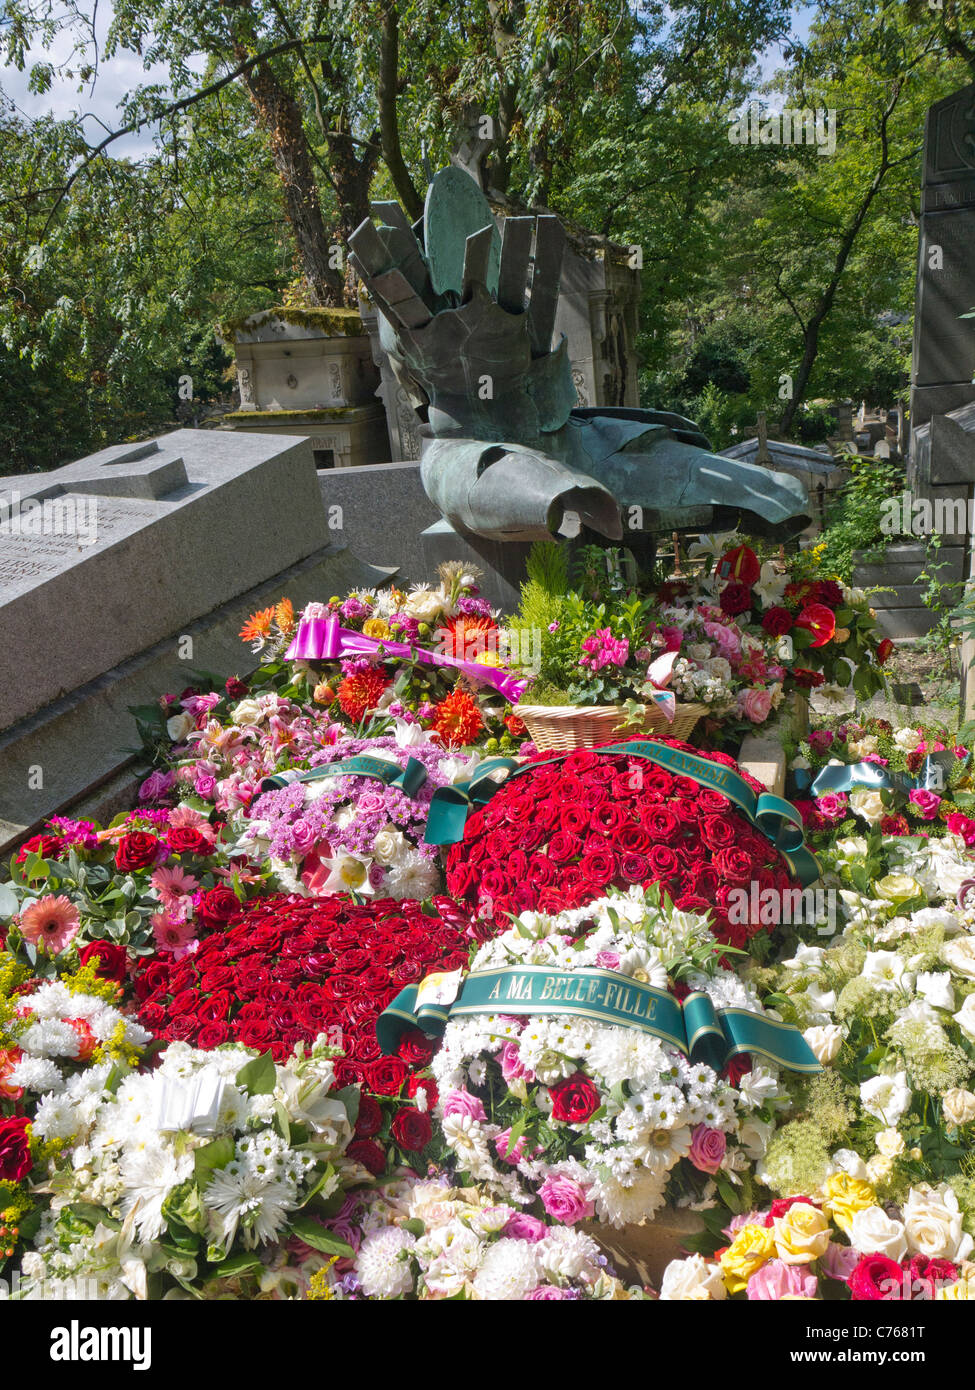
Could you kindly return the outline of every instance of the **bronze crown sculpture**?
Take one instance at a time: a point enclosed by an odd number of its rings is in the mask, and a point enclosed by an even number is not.
[[[429,186],[422,223],[412,227],[398,203],[386,202],[373,206],[381,225],[366,219],[350,237],[351,262],[380,312],[380,338],[394,374],[426,421],[420,472],[426,493],[456,529],[494,540],[525,541],[577,534],[583,526],[612,542],[673,532],[742,529],[751,534],[788,536],[809,524],[807,493],[789,476],[710,453],[708,442],[693,423],[675,414],[628,408],[574,409],[576,394],[564,340],[551,348],[566,233],[554,215],[509,217],[499,237],[490,206],[473,178],[456,167],[439,172]]]

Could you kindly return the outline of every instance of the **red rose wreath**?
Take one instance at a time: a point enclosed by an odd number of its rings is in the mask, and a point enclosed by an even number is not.
[[[528,910],[557,911],[582,906],[604,895],[607,888],[659,882],[678,907],[697,912],[711,911],[717,938],[739,948],[762,927],[758,922],[741,921],[740,902],[751,897],[750,884],[778,892],[796,886],[783,855],[724,795],[636,756],[591,750],[578,750],[555,762],[551,753],[536,755],[537,769],[511,778],[486,804],[468,817],[463,838],[449,848],[446,883],[452,896],[503,922],[503,914]],[[725,754],[698,750],[677,740],[653,739],[657,742],[732,768],[756,792],[767,790]]]

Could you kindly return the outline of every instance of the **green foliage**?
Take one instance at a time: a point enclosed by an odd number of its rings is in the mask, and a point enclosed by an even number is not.
[[[881,460],[851,458],[851,478],[834,496],[828,507],[826,527],[816,547],[816,557],[823,573],[836,576],[847,583],[852,583],[855,551],[870,551],[887,543],[893,536],[884,533],[881,524],[885,514],[884,502],[900,494],[905,485],[904,466]]]

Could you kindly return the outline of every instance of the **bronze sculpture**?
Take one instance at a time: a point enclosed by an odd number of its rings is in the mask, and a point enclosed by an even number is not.
[[[789,476],[710,453],[707,441],[692,422],[674,414],[625,408],[578,409],[565,340],[552,348],[565,233],[556,216],[508,217],[501,237],[480,187],[463,170],[448,167],[429,184],[423,221],[412,227],[397,203],[375,204],[379,225],[366,219],[350,238],[352,264],[380,310],[380,338],[396,377],[426,421],[420,472],[426,493],[456,529],[492,540],[525,541],[578,534],[583,528],[645,554],[655,534],[740,528],[752,534],[791,536],[809,523],[808,502],[802,485]]]

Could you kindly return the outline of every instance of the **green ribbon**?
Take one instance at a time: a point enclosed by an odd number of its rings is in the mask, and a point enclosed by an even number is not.
[[[292,784],[309,782],[340,775],[353,775],[374,778],[392,787],[396,787],[412,798],[426,781],[428,773],[422,763],[410,756],[404,769],[387,760],[367,755],[359,755],[351,758],[320,766],[293,777],[286,773],[275,774],[263,779],[259,789],[260,793],[283,788]]]
[[[474,1015],[569,1015],[605,1024],[629,1027],[673,1045],[695,1063],[702,1062],[720,1072],[736,1054],[758,1054],[789,1070],[813,1073],[823,1069],[796,1027],[741,1008],[716,1009],[705,992],[692,992],[682,1004],[668,992],[609,970],[590,967],[572,971],[540,966],[502,967],[470,973],[451,1002],[434,987],[450,977],[435,975],[403,989],[376,1021],[376,1036],[384,1055],[394,1053],[405,1030],[417,1027],[429,1036],[441,1038],[449,1019]]]
[[[756,794],[738,773],[724,765],[666,745],[642,740],[630,740],[589,750],[601,754],[622,754],[645,759],[676,775],[687,777],[726,796],[756,829],[760,831],[786,859],[792,873],[805,888],[820,877],[819,865],[811,852],[805,847],[802,820],[799,812],[790,802],[771,793]],[[481,765],[473,777],[467,782],[436,790],[431,801],[425,838],[427,843],[439,845],[452,844],[462,839],[467,815],[473,807],[485,804],[501,786],[513,778],[563,760],[571,754],[565,752],[545,761],[525,764],[510,772],[504,783],[495,782],[489,775],[499,768],[515,767],[511,759],[493,759]]]
[[[950,772],[958,760],[952,750],[945,750],[925,757],[917,776],[892,771],[877,763],[866,761],[844,765],[828,765],[822,768],[809,785],[809,794],[815,798],[830,793],[846,793],[857,787],[878,790],[930,790],[943,793],[947,789]],[[795,772],[796,784],[802,788],[804,783],[808,784],[808,773],[804,768]],[[800,773],[806,774],[800,782]]]

